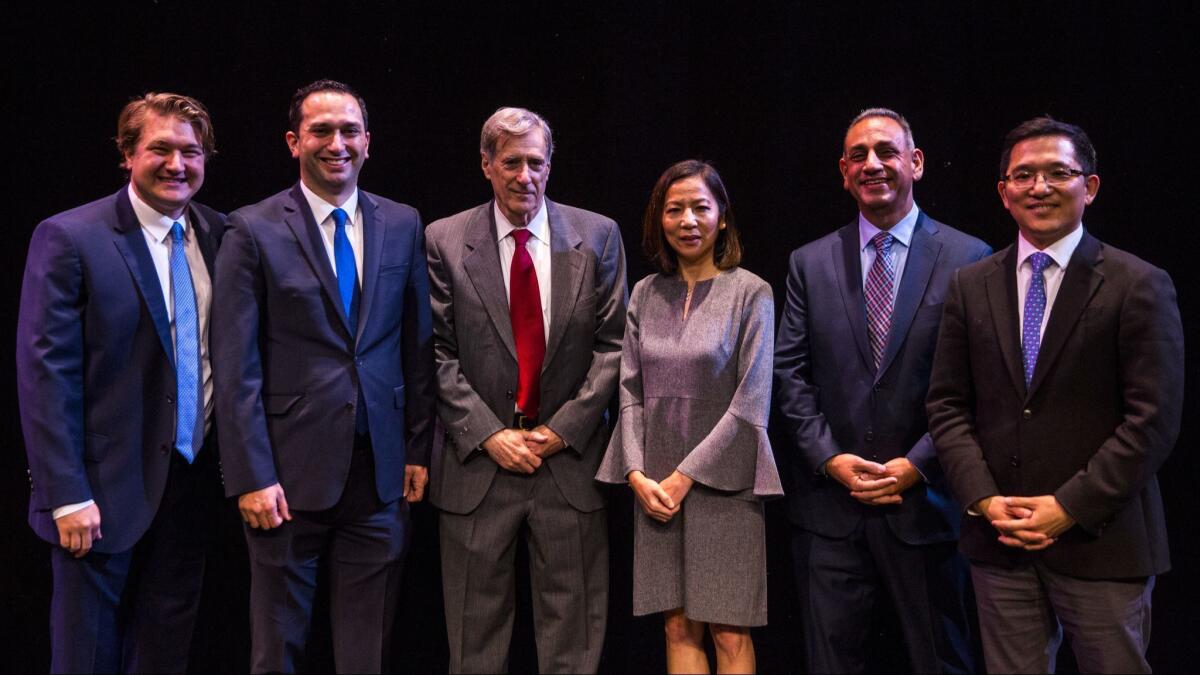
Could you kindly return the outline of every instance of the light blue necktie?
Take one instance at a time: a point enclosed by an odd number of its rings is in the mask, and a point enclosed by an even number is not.
[[[357,326],[358,302],[358,294],[357,273],[355,255],[346,232],[347,214],[341,207],[331,211],[335,223],[334,244],[335,272],[344,312],[350,325],[352,334],[356,331]]]
[[[1025,381],[1027,389],[1032,380],[1040,347],[1042,321],[1047,302],[1045,283],[1043,272],[1054,260],[1045,252],[1037,252],[1028,257],[1032,270],[1024,307],[1024,317],[1022,335],[1023,359]]]
[[[175,329],[175,353],[177,388],[176,431],[175,448],[189,464],[194,461],[196,454],[195,441],[201,403],[199,326],[195,295],[190,270],[186,256],[182,225],[178,222],[173,222],[171,232],[172,243],[169,261]]]

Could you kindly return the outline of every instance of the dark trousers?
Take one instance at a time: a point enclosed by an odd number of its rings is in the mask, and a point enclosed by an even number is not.
[[[173,452],[162,499],[150,528],[131,550],[110,554],[92,552],[78,559],[57,545],[51,551],[53,586],[51,605],[51,672],[186,672],[205,566],[205,555],[219,512],[222,498],[214,437],[210,437],[191,465]],[[101,531],[106,526],[101,512]]]
[[[826,538],[796,527],[793,531],[793,556],[801,609],[801,621],[810,673],[847,673],[864,672],[873,608],[880,593],[886,593],[898,614],[912,672],[924,673],[967,673],[973,671],[966,603],[967,563],[956,551],[956,542],[914,546],[903,542],[893,534],[882,513],[867,515],[856,532],[843,539]]]
[[[545,465],[531,476],[499,470],[489,491],[478,508],[468,516],[442,512],[439,522],[444,593],[451,673],[506,673],[515,607],[515,551],[522,534],[528,546],[534,627],[540,673],[596,673],[605,632],[608,600],[607,520],[605,511],[579,512],[566,501]]]
[[[320,560],[328,560],[332,636],[335,666],[338,672],[380,672],[393,624],[402,563],[409,537],[409,506],[403,498],[384,505],[378,500],[371,444],[364,436],[357,438],[348,479],[341,498],[334,507],[321,511],[291,511],[293,519],[270,531],[245,528],[251,563],[251,672],[294,672],[309,637]]]
[[[1081,673],[1150,673],[1151,669],[1145,658],[1151,627],[1151,597],[1155,577],[1120,580],[1085,580],[1057,573],[1040,562],[1028,562],[1012,570],[972,563],[971,569],[976,591],[985,661],[989,673],[1054,672],[1064,630],[1068,634]]]

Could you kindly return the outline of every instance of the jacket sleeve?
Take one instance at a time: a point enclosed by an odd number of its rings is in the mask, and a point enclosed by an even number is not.
[[[401,360],[406,390],[405,404],[406,450],[406,464],[428,466],[433,441],[435,405],[433,342],[430,290],[424,229],[419,216],[414,215],[415,223],[408,280],[404,290],[401,344]]]
[[[645,428],[638,307],[639,285],[631,297],[626,319],[618,388],[620,412],[605,455],[596,475],[597,480],[608,483],[625,483],[630,472],[644,470],[644,448]]]

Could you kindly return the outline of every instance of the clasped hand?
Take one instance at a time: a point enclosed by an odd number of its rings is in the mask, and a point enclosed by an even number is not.
[[[642,471],[631,471],[627,478],[630,485],[638,499],[639,503],[646,515],[659,522],[666,523],[679,511],[682,503],[694,482],[694,480],[676,470],[660,483],[646,477]]]
[[[533,474],[541,465],[542,461],[565,447],[565,443],[558,434],[545,425],[540,425],[529,431],[514,429],[503,429],[497,432],[484,441],[481,446],[493,461],[503,469],[518,473]]]
[[[828,460],[825,467],[826,474],[844,485],[853,497],[862,503],[872,506],[898,504],[902,502],[902,493],[918,482],[921,478],[920,474],[907,458],[899,457],[882,464],[864,459],[851,453],[841,453]]]
[[[1053,495],[1027,497],[997,496],[980,499],[975,508],[987,518],[999,533],[998,540],[1007,546],[1030,551],[1042,550],[1056,542],[1058,537],[1073,526],[1076,522],[1063,508]]]

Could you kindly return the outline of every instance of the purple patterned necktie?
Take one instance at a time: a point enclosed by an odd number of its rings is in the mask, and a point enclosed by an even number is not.
[[[1022,337],[1024,375],[1027,389],[1032,380],[1040,346],[1042,322],[1047,302],[1043,271],[1054,261],[1049,255],[1043,252],[1036,252],[1028,257],[1032,271],[1024,306],[1024,315]]]
[[[894,238],[889,232],[879,232],[871,240],[876,252],[874,261],[867,275],[865,285],[866,305],[870,343],[876,369],[879,366],[886,346],[891,323],[893,289],[894,285],[895,269],[890,253]]]

